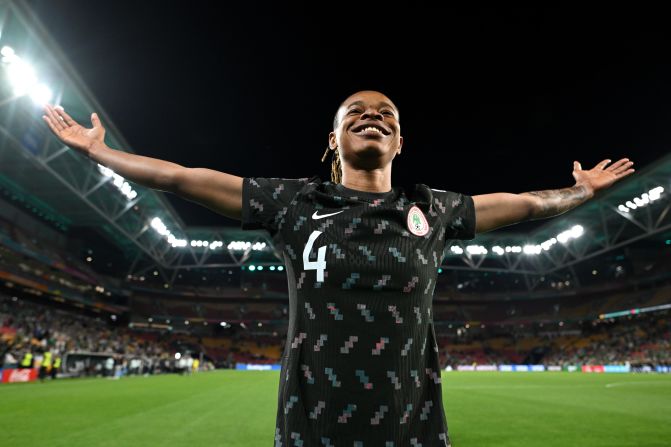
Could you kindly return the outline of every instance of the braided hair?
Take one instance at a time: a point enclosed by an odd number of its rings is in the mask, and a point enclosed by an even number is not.
[[[341,165],[340,160],[338,149],[337,148],[331,152],[333,152],[332,156],[331,173],[331,181],[334,183],[341,183],[342,173]],[[330,147],[327,147],[321,161],[324,162],[329,151],[331,150]]]
[[[341,183],[342,177],[342,170],[338,148],[336,147],[333,151],[332,157],[331,172],[331,181],[334,183]],[[335,130],[338,126],[338,112],[336,112],[333,122],[333,129]],[[323,162],[324,162],[328,153],[331,149],[327,146],[326,150],[321,160]]]

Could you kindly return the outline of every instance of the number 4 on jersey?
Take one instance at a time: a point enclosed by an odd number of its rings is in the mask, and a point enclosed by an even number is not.
[[[322,232],[320,231],[313,231],[308,240],[304,249],[303,254],[304,270],[317,270],[317,282],[324,282],[324,271],[326,267],[325,255],[326,251],[326,246],[322,246],[318,248],[317,257],[316,261],[309,261],[309,255],[312,249],[314,242]]]

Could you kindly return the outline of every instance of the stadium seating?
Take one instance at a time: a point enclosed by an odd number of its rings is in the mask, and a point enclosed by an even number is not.
[[[286,287],[286,278],[281,275],[258,275],[256,284],[246,279],[244,295],[237,286],[219,288],[187,286],[164,290],[149,283],[135,289],[125,305],[101,299],[97,286],[106,279],[58,248],[31,237],[9,222],[0,218],[0,275],[10,284],[18,279],[24,291],[35,290],[33,299],[13,298],[11,294],[0,294],[0,338],[3,358],[8,354],[16,359],[28,348],[41,349],[48,347],[58,352],[95,352],[169,360],[179,351],[201,352],[219,365],[231,367],[236,363],[279,363],[284,349],[289,308],[283,299],[253,301],[244,296],[281,294]],[[663,312],[635,315],[626,318],[598,320],[600,314],[634,308],[667,304],[671,285],[643,290],[611,292],[606,290],[544,299],[503,301],[466,293],[451,293],[449,301],[439,297],[434,300],[434,318],[441,365],[478,364],[513,364],[532,361],[550,365],[643,362],[667,364],[671,361],[668,315]],[[90,314],[106,310],[124,314],[127,320],[195,321],[215,323],[197,334],[184,330],[167,330],[167,326],[145,324],[141,329],[122,326]],[[220,322],[227,322],[237,327],[246,323],[245,329],[221,333],[214,332]]]

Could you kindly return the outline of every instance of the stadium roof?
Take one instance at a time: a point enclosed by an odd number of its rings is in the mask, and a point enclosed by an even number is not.
[[[263,231],[242,231],[237,228],[188,227],[162,193],[128,182],[60,144],[42,123],[40,110],[28,95],[16,96],[10,82],[0,82],[0,123],[0,188],[27,201],[35,211],[49,216],[55,226],[64,229],[74,225],[96,228],[108,237],[132,260],[131,272],[141,272],[156,268],[174,280],[174,269],[197,267],[206,268],[238,266],[251,259],[260,262],[277,262],[269,236]],[[669,239],[671,231],[670,195],[671,183],[671,155],[667,155],[572,211],[549,221],[532,232],[500,231],[480,235],[473,241],[448,242],[442,269],[520,273],[535,278],[568,269],[580,262],[645,238]],[[46,83],[53,91],[53,102],[62,104],[75,119],[88,123],[89,110],[96,110],[106,124],[108,143],[113,147],[132,149],[103,107],[96,99],[35,15],[21,1],[0,4],[2,31],[0,45],[10,47],[15,55],[25,61],[40,61],[33,66],[37,81]],[[6,56],[3,65],[6,72],[11,62]]]

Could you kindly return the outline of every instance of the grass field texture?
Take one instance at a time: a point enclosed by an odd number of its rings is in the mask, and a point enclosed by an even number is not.
[[[276,403],[279,375],[278,371],[244,371],[224,370],[185,377],[172,375],[124,378],[119,380],[99,379],[58,380],[54,382],[0,385],[0,445],[7,446],[94,447],[179,446],[272,447],[273,443]],[[628,374],[443,372],[443,397],[453,447],[595,446],[614,447],[626,446],[649,447],[671,446],[671,375],[640,375]]]

